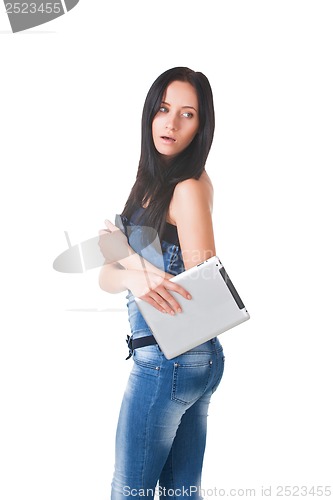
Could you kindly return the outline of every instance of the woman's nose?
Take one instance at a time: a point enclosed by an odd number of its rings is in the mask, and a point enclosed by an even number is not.
[[[177,130],[178,125],[177,124],[177,120],[175,116],[171,116],[169,113],[166,122],[166,128],[170,130]]]

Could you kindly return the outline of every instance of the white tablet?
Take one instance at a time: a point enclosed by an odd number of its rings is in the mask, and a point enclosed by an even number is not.
[[[170,291],[178,301],[182,309],[182,313],[177,313],[173,316],[162,313],[140,298],[134,297],[138,307],[166,358],[171,359],[201,344],[242,323],[250,318],[249,314],[241,299],[218,257],[215,256],[179,274],[170,280],[183,286],[192,296],[191,300],[186,299],[176,292]]]

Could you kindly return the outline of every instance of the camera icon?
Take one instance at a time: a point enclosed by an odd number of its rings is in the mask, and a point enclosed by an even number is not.
[[[23,31],[46,23],[66,13],[74,8],[79,2],[79,0],[68,0],[46,1],[34,0],[36,1],[15,1],[9,2],[4,0],[5,7],[13,33]]]

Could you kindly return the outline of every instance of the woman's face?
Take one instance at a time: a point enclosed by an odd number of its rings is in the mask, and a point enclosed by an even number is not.
[[[152,123],[152,133],[154,145],[159,153],[170,158],[182,152],[191,143],[197,132],[199,127],[198,100],[195,88],[189,82],[173,81],[167,88],[164,94],[162,102],[159,110],[155,116]]]

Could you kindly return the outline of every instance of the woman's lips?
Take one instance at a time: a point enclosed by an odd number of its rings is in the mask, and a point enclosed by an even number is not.
[[[167,144],[172,144],[177,141],[173,138],[168,136],[161,136],[162,141]]]

